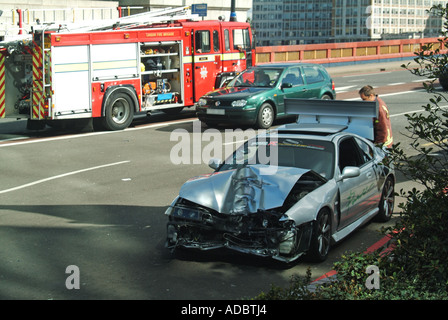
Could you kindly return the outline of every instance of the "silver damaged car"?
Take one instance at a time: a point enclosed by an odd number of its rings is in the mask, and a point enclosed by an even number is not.
[[[299,114],[297,123],[285,125],[250,139],[225,161],[214,159],[209,163],[215,172],[190,179],[181,187],[179,194],[166,211],[168,217],[166,246],[173,250],[179,247],[203,250],[225,248],[248,254],[276,259],[288,263],[306,255],[314,261],[325,261],[331,245],[343,239],[356,229],[374,217],[381,221],[388,221],[393,213],[395,176],[392,166],[387,164],[387,152],[370,141],[373,135],[372,118],[377,115],[378,107],[375,102],[357,102],[351,101],[286,99],[289,114]]]

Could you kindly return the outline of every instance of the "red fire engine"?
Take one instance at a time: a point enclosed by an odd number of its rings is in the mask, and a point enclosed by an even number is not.
[[[87,31],[82,29],[68,31],[62,26],[34,26],[29,39],[0,44],[0,100],[0,117],[27,118],[35,128],[49,121],[68,119],[91,118],[107,130],[120,130],[128,127],[136,114],[149,114],[156,109],[169,113],[179,112],[182,108],[192,106],[205,93],[220,86],[228,78],[252,65],[254,54],[251,30],[248,23],[229,21],[191,21],[175,10],[166,9],[156,14],[148,13],[121,18],[112,26],[89,27]]]

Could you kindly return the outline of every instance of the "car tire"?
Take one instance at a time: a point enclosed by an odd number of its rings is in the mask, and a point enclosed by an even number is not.
[[[274,122],[275,114],[272,106],[268,103],[264,103],[260,108],[258,114],[256,125],[258,129],[267,129],[272,126],[273,122]]]
[[[311,261],[317,262],[321,262],[326,260],[330,249],[331,239],[331,215],[329,209],[322,209],[319,213],[315,222],[313,225],[313,231],[311,237],[311,241],[309,250],[307,256]]]
[[[326,94],[325,94],[320,98],[323,100],[332,100],[332,97],[330,95]]]
[[[390,220],[392,216],[394,205],[394,200],[395,195],[394,186],[394,182],[392,178],[388,177],[385,182],[383,188],[379,205],[379,211],[375,219],[380,222],[386,222]]]

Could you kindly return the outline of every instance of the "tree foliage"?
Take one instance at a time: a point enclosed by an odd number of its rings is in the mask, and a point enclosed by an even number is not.
[[[422,46],[421,51],[414,53],[417,55],[413,62],[416,62],[417,66],[409,69],[411,73],[429,78],[429,82],[425,85],[428,91],[434,91],[434,83],[438,78],[440,83],[445,90],[448,90],[448,55],[440,53],[445,49],[448,38],[448,3],[444,6],[441,4],[435,5],[429,10],[429,14],[439,17],[443,22],[443,28],[440,32],[441,36],[438,40],[439,44],[436,46],[429,44]],[[403,65],[403,67],[408,68],[410,64]]]
[[[446,93],[435,87],[436,79],[443,86],[445,79],[448,83],[448,54],[444,52],[448,36],[448,3],[444,6],[439,4],[431,8],[430,12],[440,17],[444,22],[438,49],[432,50],[431,46],[424,46],[421,51],[416,53],[415,61],[418,67],[411,68],[404,66],[412,73],[432,80],[424,85],[428,92],[434,93],[428,104],[422,107],[422,112],[407,115],[408,124],[406,128],[408,137],[412,138],[410,145],[415,154],[409,155],[409,151],[405,153],[399,144],[393,147],[392,156],[397,169],[409,179],[420,183],[423,187],[405,192],[401,191],[401,195],[408,200],[400,205],[402,213],[401,218],[394,229],[400,231],[394,234],[397,246],[393,253],[394,262],[389,265],[390,269],[405,274],[407,278],[411,277],[417,283],[433,291],[447,291],[448,287],[448,209],[448,108],[442,103],[448,101]]]

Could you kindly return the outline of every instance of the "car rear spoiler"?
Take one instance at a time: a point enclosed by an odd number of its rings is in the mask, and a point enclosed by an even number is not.
[[[286,114],[298,115],[297,120],[297,124],[325,124],[346,126],[345,131],[357,134],[368,139],[374,140],[373,119],[378,117],[378,101],[354,101],[336,100],[302,99],[294,98],[288,99],[284,99]]]

